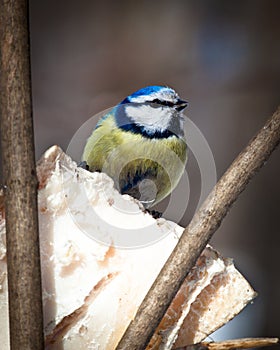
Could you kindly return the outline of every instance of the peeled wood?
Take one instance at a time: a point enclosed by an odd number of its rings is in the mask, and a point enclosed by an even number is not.
[[[41,295],[41,284],[38,233],[37,202],[37,181],[35,167],[31,96],[28,24],[28,0],[17,0],[7,1],[3,0],[0,2],[1,48],[1,137],[3,173],[5,188],[5,209],[8,271],[10,335],[11,349],[33,349],[39,350],[44,348],[43,333],[43,321]]]

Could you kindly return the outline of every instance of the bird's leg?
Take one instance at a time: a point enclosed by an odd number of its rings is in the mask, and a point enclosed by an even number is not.
[[[80,167],[85,170],[88,170],[89,172],[89,167],[86,161],[83,161],[79,163],[78,166],[79,167]]]
[[[157,219],[162,217],[162,213],[158,211],[154,210],[145,209],[145,212],[149,213],[154,219]]]

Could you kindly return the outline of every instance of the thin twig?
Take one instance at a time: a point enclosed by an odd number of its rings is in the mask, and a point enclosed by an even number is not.
[[[271,346],[279,344],[279,339],[277,338],[243,338],[241,339],[236,339],[217,342],[202,342],[201,344],[197,344],[201,346],[196,347],[196,345],[192,346],[188,346],[181,350],[203,350],[201,349],[208,350],[224,350],[243,349],[247,349],[261,347]]]
[[[279,143],[280,139],[280,108],[279,108],[259,132],[237,158],[219,181],[185,230],[178,243],[165,265],[140,306],[134,319],[130,324],[117,347],[118,350],[132,350],[145,349],[155,330],[182,283],[199,256],[214,233],[218,228],[233,203],[245,188],[249,181],[264,164]]]
[[[5,187],[5,206],[7,246],[9,304],[10,336],[11,350],[20,349],[39,350],[44,348],[40,268],[37,208],[37,184],[35,164],[32,115],[28,19],[28,0],[15,0],[11,1],[0,0],[1,60],[1,135],[3,175]]]

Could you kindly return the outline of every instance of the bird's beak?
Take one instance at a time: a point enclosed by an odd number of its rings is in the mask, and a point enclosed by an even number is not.
[[[185,109],[188,105],[188,102],[183,100],[179,99],[176,104],[175,107],[175,108],[177,111],[181,111]]]

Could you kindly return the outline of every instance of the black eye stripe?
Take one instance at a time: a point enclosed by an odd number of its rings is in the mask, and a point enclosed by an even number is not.
[[[172,107],[176,104],[175,103],[168,101],[162,101],[158,99],[155,99],[150,102],[165,106]]]

